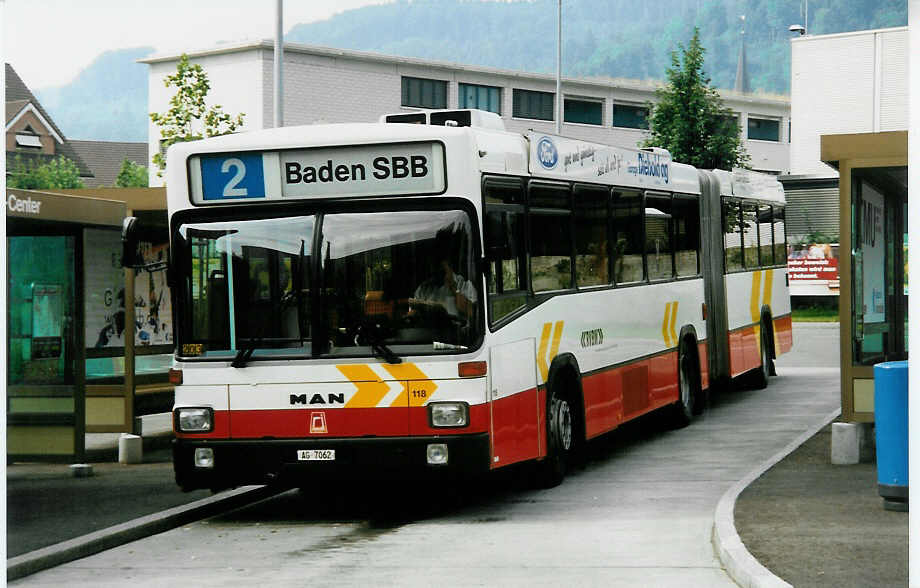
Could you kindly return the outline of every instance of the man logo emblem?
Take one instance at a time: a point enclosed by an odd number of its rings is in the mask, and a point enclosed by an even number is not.
[[[540,163],[545,169],[552,169],[557,165],[558,159],[558,152],[552,140],[548,137],[544,137],[537,143],[537,156]]]
[[[325,416],[325,412],[311,412],[310,429],[310,434],[324,434],[328,433]]]

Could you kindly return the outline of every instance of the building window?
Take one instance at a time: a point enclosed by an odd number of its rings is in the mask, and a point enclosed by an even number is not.
[[[479,109],[495,113],[501,115],[501,89],[497,87],[460,83],[458,100],[459,108]]]
[[[588,124],[599,125],[603,124],[603,102],[572,99],[565,98],[564,101],[564,122]]]
[[[755,140],[761,140],[778,142],[780,140],[779,133],[779,120],[763,119],[748,117],[748,139]]]
[[[41,149],[42,146],[39,135],[24,133],[17,133],[15,137],[16,146],[19,147]]]
[[[513,89],[513,116],[519,118],[526,118],[544,120],[554,120],[554,97],[553,93],[525,90]]]
[[[615,103],[613,106],[613,117],[612,126],[619,127],[641,129],[648,129],[648,120],[649,112],[647,107],[633,105],[619,104]]]
[[[447,108],[447,82],[445,81],[406,77],[402,77],[402,106],[425,108]]]

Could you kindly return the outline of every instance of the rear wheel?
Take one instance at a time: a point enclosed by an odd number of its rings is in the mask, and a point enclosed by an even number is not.
[[[557,386],[551,390],[548,403],[547,422],[547,454],[543,461],[537,464],[536,481],[539,486],[547,488],[559,485],[564,478],[574,443],[574,416],[573,407],[569,397],[561,392]]]
[[[679,396],[678,401],[672,406],[672,421],[675,428],[681,428],[686,426],[692,421],[693,417],[701,412],[696,405],[700,401],[698,392],[700,387],[696,369],[693,364],[693,356],[682,348],[679,354],[678,363],[678,374]]]
[[[772,370],[772,361],[767,341],[767,330],[762,325],[761,329],[760,352],[761,365],[753,374],[752,382],[755,389],[765,389],[768,384],[768,379]]]

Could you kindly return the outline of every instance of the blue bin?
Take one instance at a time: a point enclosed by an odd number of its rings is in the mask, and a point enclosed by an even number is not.
[[[884,507],[889,510],[908,511],[908,361],[894,361],[874,365],[874,387],[876,450],[878,484],[879,494],[884,498]]]

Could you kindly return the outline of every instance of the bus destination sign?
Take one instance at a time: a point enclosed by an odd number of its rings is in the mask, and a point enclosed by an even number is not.
[[[192,199],[198,202],[272,200],[329,197],[353,197],[390,195],[439,194],[447,189],[443,145],[435,142],[419,142],[332,147],[264,152],[230,153],[196,156],[190,159]]]

